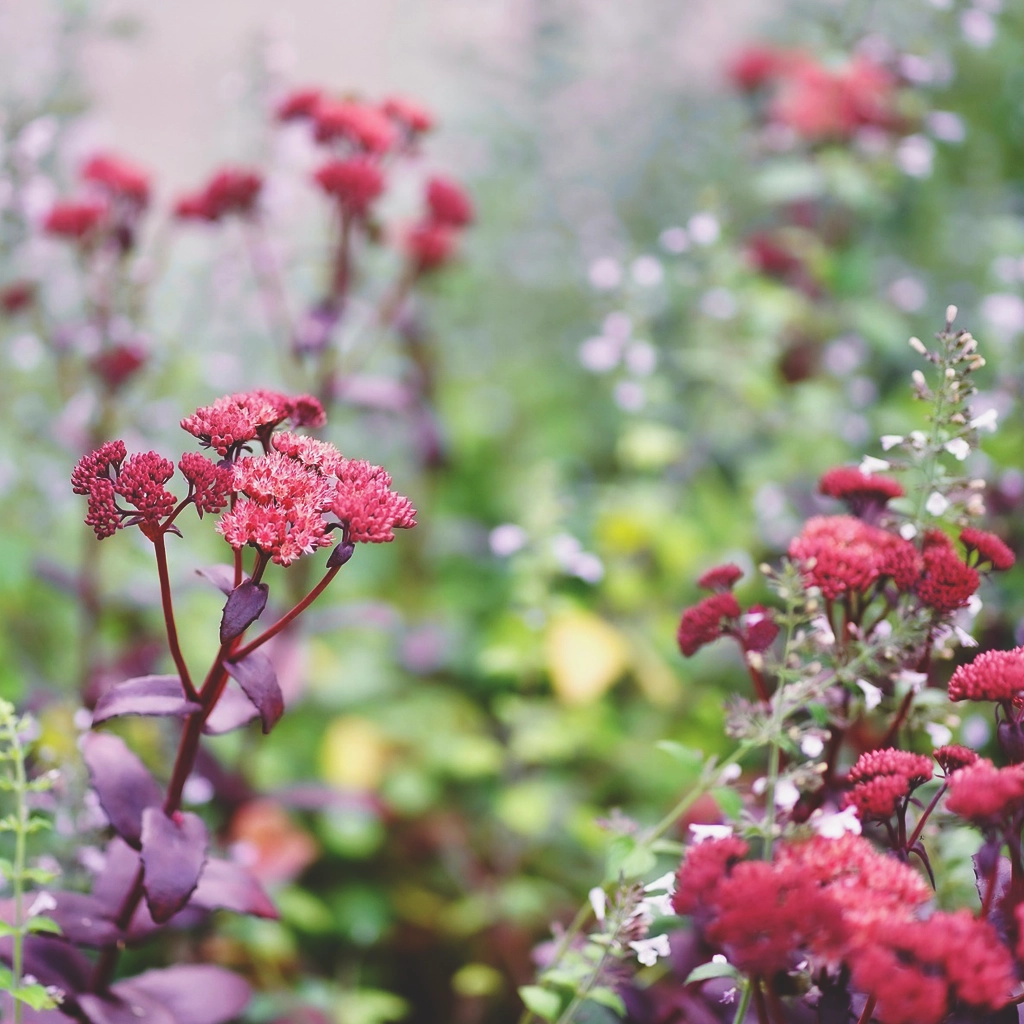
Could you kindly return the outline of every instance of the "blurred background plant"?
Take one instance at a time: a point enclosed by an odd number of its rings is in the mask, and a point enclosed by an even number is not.
[[[699,571],[731,558],[745,567],[779,552],[821,500],[813,492],[822,469],[859,456],[912,419],[905,381],[915,358],[899,339],[926,332],[949,301],[986,344],[980,408],[997,412],[1001,429],[966,468],[988,479],[992,527],[1017,548],[1021,500],[1018,342],[1024,326],[1019,47],[1024,39],[1024,7],[1018,1],[770,4],[762,30],[738,15],[718,38],[695,28],[710,6],[651,2],[619,12],[596,0],[484,7],[473,36],[425,32],[447,74],[437,109],[440,127],[388,174],[380,221],[407,227],[421,215],[424,182],[439,173],[465,179],[477,214],[454,262],[394,301],[410,263],[369,218],[360,221],[359,266],[342,308],[327,309],[344,216],[309,178],[325,162],[306,123],[276,120],[281,102],[313,81],[286,64],[280,30],[238,43],[216,148],[185,167],[162,149],[151,122],[113,147],[95,145],[82,58],[147,45],[132,21],[109,4],[55,3],[3,62],[0,409],[9,442],[0,458],[0,692],[39,714],[41,756],[67,769],[57,801],[55,852],[73,878],[98,818],[80,813],[75,716],[111,683],[153,669],[161,620],[143,551],[125,543],[92,566],[80,551],[81,523],[66,479],[78,455],[115,429],[133,448],[171,446],[182,410],[247,387],[318,390],[334,374],[331,439],[347,454],[386,464],[420,509],[420,525],[403,550],[372,550],[346,568],[346,581],[275,654],[290,710],[267,743],[225,736],[193,779],[190,798],[276,895],[281,921],[224,920],[190,949],[164,949],[163,957],[201,956],[247,972],[261,992],[250,1020],[513,1021],[536,944],[575,912],[615,835],[600,823],[620,807],[642,823],[658,821],[700,769],[657,748],[659,740],[722,754],[722,703],[742,670],[733,654],[713,647],[684,666],[673,643],[680,607],[694,602]],[[102,247],[54,236],[54,206],[110,187],[80,180],[91,156],[116,151],[150,176],[155,196],[118,211]],[[258,214],[219,225],[174,223],[173,203],[217,167],[253,168],[261,177]],[[990,588],[980,628],[993,645],[1013,640],[1024,594],[1014,571]],[[217,643],[202,630],[216,601],[197,579],[179,612],[184,641],[206,658]],[[295,344],[326,320],[337,365]],[[213,548],[177,556],[176,586],[219,556]],[[987,723],[968,715],[958,738],[984,748]],[[142,724],[130,736],[137,750],[168,738]],[[702,799],[684,822],[718,820],[718,806]],[[329,91],[340,102],[351,85],[340,67]],[[374,80],[374,102],[396,90]]]

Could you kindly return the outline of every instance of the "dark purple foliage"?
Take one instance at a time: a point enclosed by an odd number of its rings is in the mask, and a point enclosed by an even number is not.
[[[113,985],[113,991],[128,1001],[148,999],[161,1006],[177,1024],[221,1024],[238,1016],[248,1004],[251,994],[248,984],[238,975],[214,965],[179,965],[160,970],[152,970]]]
[[[264,733],[269,733],[284,712],[283,698],[272,663],[261,651],[256,650],[240,661],[224,665],[230,675],[239,683],[246,695],[260,713]]]
[[[93,712],[93,725],[98,724],[111,718],[126,715],[172,716],[183,717],[200,710],[200,706],[187,698],[179,677],[172,675],[148,675],[131,679],[113,686],[100,697]]]
[[[232,731],[246,725],[258,716],[259,712],[250,700],[239,690],[230,685],[225,688],[213,710],[204,722],[204,732],[208,735],[217,735]]]
[[[224,607],[220,628],[220,641],[224,643],[239,636],[262,614],[268,600],[268,586],[264,583],[255,583],[250,580],[245,580],[232,590]]]
[[[143,883],[148,907],[154,921],[159,924],[167,921],[185,905],[196,887],[206,858],[208,841],[206,827],[197,815],[187,812],[177,812],[172,818],[165,814],[161,808],[149,806],[142,814],[141,853],[144,870]]]
[[[110,734],[93,732],[83,738],[83,756],[102,807],[115,831],[132,846],[138,848],[141,840],[143,810],[149,807],[159,806],[162,802],[162,794],[159,787],[141,761],[119,737]]]
[[[190,904],[211,910],[224,909],[238,913],[273,919],[279,916],[275,906],[254,876],[243,866],[230,861],[211,859],[206,862]]]

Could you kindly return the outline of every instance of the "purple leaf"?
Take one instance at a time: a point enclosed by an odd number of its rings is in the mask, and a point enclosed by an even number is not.
[[[188,699],[178,675],[148,675],[131,679],[114,685],[101,696],[96,705],[92,721],[95,725],[112,718],[124,715],[142,715],[183,717],[201,710],[200,705]]]
[[[91,894],[99,905],[105,917],[115,919],[129,890],[133,885],[135,876],[140,864],[139,854],[125,843],[120,837],[114,837],[108,844],[104,852],[104,864],[94,878]]]
[[[46,935],[29,935],[23,942],[23,973],[31,975],[45,986],[55,985],[67,993],[79,991],[87,987],[92,965],[86,957],[62,938]],[[0,941],[0,959],[9,966],[12,960],[13,942],[12,937],[2,937]],[[8,924],[13,923],[13,900],[0,903],[0,913]]]
[[[235,588],[234,575],[234,566],[219,564],[198,569],[196,573],[211,583],[228,597]],[[249,577],[243,576],[243,580]]]
[[[224,643],[239,636],[262,614],[268,600],[268,585],[264,583],[255,583],[250,580],[245,580],[232,590],[224,607],[220,628],[220,641]]]
[[[254,876],[242,865],[229,861],[214,859],[207,862],[200,877],[199,883],[190,903],[209,910],[223,909],[264,918],[276,919],[279,915],[274,905]]]
[[[78,999],[79,1006],[90,1024],[139,1024],[144,1021],[148,1024],[181,1024],[174,1015],[157,1000],[141,991],[130,990],[121,994],[127,986],[123,983],[113,987],[118,991],[105,996],[90,994],[82,994]]]
[[[159,806],[162,802],[162,794],[159,787],[141,761],[119,737],[104,733],[88,733],[83,740],[83,756],[102,807],[115,831],[133,847],[138,848],[140,844],[143,812],[148,807]]]
[[[204,734],[217,735],[235,730],[247,724],[258,716],[258,711],[247,697],[232,685],[228,685],[224,690],[204,724]]]
[[[249,986],[243,979],[234,973],[213,965],[194,964],[174,966],[160,970],[152,970],[113,985],[113,991],[129,1000],[136,998],[151,1000],[165,1008],[178,1024],[222,1024],[239,1016],[248,1004],[251,994]]]
[[[142,813],[141,853],[144,869],[143,881],[147,903],[153,919],[157,924],[165,922],[182,909],[195,889],[206,858],[208,841],[206,827],[197,815],[187,812],[177,812],[170,818],[161,808],[149,807]]]
[[[283,713],[284,709],[283,698],[272,663],[261,651],[256,650],[238,662],[229,662],[225,664],[226,671],[239,683],[246,695],[259,712],[265,734],[270,732]]]
[[[75,892],[54,892],[53,896],[57,903],[57,907],[46,913],[61,928],[61,937],[74,945],[98,948],[119,941],[123,936],[115,924],[104,916],[105,906],[93,896]]]

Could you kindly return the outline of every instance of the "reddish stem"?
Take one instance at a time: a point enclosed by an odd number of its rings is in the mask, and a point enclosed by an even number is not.
[[[948,787],[948,782],[944,782],[922,814],[918,821],[913,833],[907,841],[905,845],[905,850],[909,851],[913,847],[923,831],[923,828],[928,818],[935,808],[938,802]]]
[[[915,689],[910,689],[904,698],[879,747],[884,748],[890,746],[895,738],[899,730],[905,721],[911,707],[915,693]]]
[[[288,612],[283,615],[279,620],[248,644],[228,656],[226,660],[232,663],[238,662],[278,634],[286,626],[300,614],[324,591],[341,567],[337,566],[329,569],[317,585]]]
[[[194,700],[197,695],[179,644],[173,609],[167,561],[164,532],[160,530],[155,533],[153,541],[160,584],[161,598],[169,648],[186,695],[190,700]]]
[[[867,1001],[860,1017],[858,1020],[858,1024],[869,1024],[877,1001],[875,996],[870,996]]]

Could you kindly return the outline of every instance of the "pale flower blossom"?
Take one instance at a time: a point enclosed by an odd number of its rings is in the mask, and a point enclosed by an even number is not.
[[[861,834],[861,824],[857,814],[857,807],[851,804],[844,811],[827,814],[819,810],[814,812],[810,818],[809,823],[816,833],[826,839],[839,839],[847,832],[857,835]]]
[[[944,445],[945,450],[951,454],[959,461],[964,461],[970,453],[970,446],[966,440],[962,438],[955,438]]]
[[[636,952],[637,959],[643,966],[653,966],[657,961],[659,957],[667,957],[670,953],[669,937],[663,934],[650,938],[630,942],[629,946]]]
[[[942,515],[949,508],[949,502],[939,491],[933,491],[927,500],[925,506],[926,511],[931,515],[937,517]]]
[[[866,710],[870,711],[877,707],[881,703],[882,697],[882,692],[880,688],[870,683],[863,679],[857,679],[857,685],[864,694]]]
[[[715,840],[729,838],[733,833],[733,828],[729,825],[699,824],[690,824],[689,829],[694,844],[698,844],[707,840]]]

